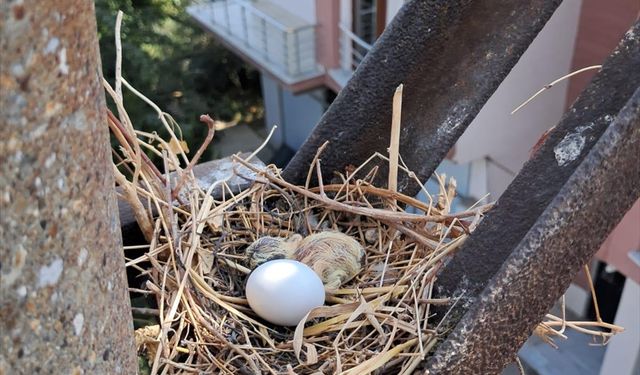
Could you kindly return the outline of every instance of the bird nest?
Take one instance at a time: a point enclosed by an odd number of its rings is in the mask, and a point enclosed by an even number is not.
[[[455,180],[438,175],[433,176],[440,190],[431,196],[423,187],[427,203],[401,193],[395,188],[398,173],[405,173],[420,186],[424,186],[403,163],[399,153],[401,87],[395,93],[389,157],[376,154],[359,166],[351,166],[328,177],[321,174],[322,145],[311,163],[305,185],[296,185],[283,179],[279,168],[251,163],[258,150],[249,156],[233,156],[232,173],[205,187],[193,174],[193,167],[214,137],[215,123],[207,114],[200,117],[210,132],[191,159],[174,120],[122,78],[117,65],[115,86],[103,81],[104,87],[116,106],[118,115],[108,112],[108,125],[119,147],[114,150],[114,173],[121,199],[128,202],[148,245],[125,247],[128,268],[145,280],[140,288],[130,284],[131,296],[144,296],[151,303],[144,307],[133,307],[134,313],[148,316],[135,333],[141,373],[302,374],[354,374],[377,373],[410,374],[421,364],[444,331],[433,318],[435,305],[452,306],[457,301],[432,297],[436,276],[444,261],[458,249],[492,205],[476,205],[462,212],[451,212],[456,189]],[[326,289],[325,305],[314,309],[294,328],[269,324],[252,311],[245,296],[245,285],[254,265],[247,250],[255,241],[266,236],[285,239],[335,231],[348,236],[362,246],[364,253],[354,277]],[[123,86],[155,109],[165,136],[135,130],[121,101]],[[552,315],[534,331],[546,340],[561,335],[566,326],[585,331],[590,330]],[[389,163],[388,188],[376,186],[379,162]],[[118,63],[121,59],[119,41],[120,13],[116,23]],[[231,182],[235,177],[246,182],[240,191]],[[163,166],[159,169],[148,157],[154,154]]]
[[[337,174],[337,183],[314,187],[294,185],[283,179],[275,165],[260,169],[239,157],[234,157],[235,172],[251,182],[249,187],[237,193],[223,181],[217,181],[223,192],[218,199],[202,189],[186,169],[175,173],[173,189],[164,185],[173,177],[160,175],[141,157],[137,166],[134,147],[125,144],[123,148],[129,176],[139,175],[137,182],[119,177],[118,182],[132,207],[140,207],[136,215],[149,223],[141,225],[150,244],[144,255],[128,261],[148,278],[142,292],[152,294],[157,304],[158,323],[136,331],[138,347],[155,370],[167,368],[167,373],[190,371],[213,373],[344,373],[360,374],[381,370],[393,373],[411,373],[438,339],[438,327],[431,322],[432,305],[449,303],[448,299],[432,299],[435,276],[444,259],[458,248],[478,221],[486,206],[455,214],[450,213],[456,182],[437,176],[441,191],[428,204],[397,192],[374,186],[375,168],[361,178],[354,177],[366,167],[355,168],[351,173]],[[264,236],[287,238],[296,235],[306,236],[326,231],[338,231],[356,240],[365,249],[361,270],[349,281],[327,291],[325,306],[315,309],[296,327],[283,327],[270,324],[253,313],[245,297],[244,288],[252,266],[247,247]],[[169,143],[162,150],[167,166],[180,155],[173,155]],[[123,124],[111,115],[110,123],[115,131],[125,131]],[[319,173],[320,152],[310,167],[310,174]],[[157,207],[156,215],[145,207]]]
[[[359,374],[373,372],[412,373],[437,341],[440,328],[432,322],[433,304],[450,304],[449,299],[432,299],[436,274],[445,259],[460,246],[489,206],[480,206],[455,214],[450,212],[455,192],[455,180],[435,175],[440,191],[426,203],[393,190],[373,185],[379,167],[368,165],[375,158],[390,159],[378,154],[362,165],[334,175],[331,184],[324,185],[320,165],[323,146],[310,166],[306,185],[299,186],[286,181],[275,166],[258,167],[249,162],[253,155],[247,157],[233,156],[233,174],[248,182],[248,188],[238,191],[228,184],[229,178],[219,180],[205,190],[193,175],[192,167],[213,137],[214,123],[207,115],[200,118],[209,128],[209,135],[192,160],[188,158],[170,117],[158,109],[160,120],[170,137],[165,141],[156,135],[133,130],[122,104],[121,95],[105,81],[104,85],[119,109],[119,117],[109,112],[109,126],[120,146],[113,166],[122,197],[128,202],[149,245],[143,246],[144,253],[128,262],[147,282],[131,291],[151,297],[155,305],[145,310],[155,316],[156,321],[136,331],[138,350],[149,364],[152,373],[177,373],[181,372],[274,374],[333,373]],[[305,237],[322,232],[339,232],[353,238],[364,250],[359,270],[352,279],[326,290],[325,305],[312,310],[297,327],[282,327],[265,322],[253,312],[245,297],[245,285],[253,265],[246,249],[258,239],[268,236],[285,239],[294,236]],[[162,159],[165,172],[160,172],[142,150],[149,150]],[[117,83],[137,93],[123,78]],[[404,165],[395,168],[416,178]],[[311,188],[312,175],[320,185]]]

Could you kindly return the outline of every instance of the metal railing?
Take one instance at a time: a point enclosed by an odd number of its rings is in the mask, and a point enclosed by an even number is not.
[[[340,64],[342,69],[351,72],[353,72],[362,61],[368,52],[371,50],[372,46],[353,33],[349,28],[342,24],[339,25],[340,33],[340,41],[339,45],[340,51]]]
[[[236,0],[215,0],[210,2],[211,22],[222,31],[225,37],[237,47],[248,53],[252,58],[261,60],[267,65],[283,74],[293,78],[317,71],[315,35],[315,25],[310,24],[297,27],[289,27],[270,15],[253,6],[250,1]]]

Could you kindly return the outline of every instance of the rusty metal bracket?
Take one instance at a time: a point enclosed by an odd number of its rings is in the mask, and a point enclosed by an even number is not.
[[[618,113],[640,85],[640,24],[636,23],[629,31],[614,52],[604,63],[602,68],[563,117],[530,161],[526,163],[493,208],[486,216],[473,234],[439,276],[440,293],[445,294],[459,294],[459,289],[463,288],[468,298],[472,298],[482,290],[512,251],[531,229],[547,207],[556,196],[596,142],[616,117]],[[483,263],[476,260],[483,259]]]
[[[471,373],[496,374],[515,357],[517,351],[556,300],[562,295],[579,269],[593,256],[608,234],[640,195],[640,44],[640,22],[637,22],[627,33],[601,70],[574,104],[535,155],[525,166],[475,232],[440,274],[441,294],[464,294],[471,308],[465,313],[463,307],[451,315],[455,328],[428,363],[428,373],[466,374]]]
[[[560,4],[561,0],[521,0],[504,2],[471,0],[446,0],[432,1],[414,0],[406,3],[379,39],[300,149],[283,172],[284,178],[295,183],[303,183],[309,166],[318,148],[326,141],[330,141],[322,160],[324,176],[332,176],[333,171],[343,171],[348,164],[359,165],[377,151],[385,155],[389,142],[391,115],[391,97],[398,84],[405,83],[402,113],[402,129],[400,151],[406,163],[423,182],[428,178],[512,68]],[[398,189],[408,194],[417,193],[418,186],[406,176],[399,176]],[[386,176],[387,165],[381,163],[379,176]]]
[[[478,228],[440,274],[440,294],[463,294],[467,301],[450,314],[445,326],[456,327],[426,364],[428,374],[497,374],[515,355],[534,327],[568,286],[574,274],[593,255],[608,233],[640,195],[639,146],[640,24],[636,22],[596,76],[516,178]],[[547,20],[560,2],[512,2],[497,4],[481,1],[425,2],[414,1],[407,3],[321,120],[309,138],[284,172],[285,177],[295,182],[301,182],[317,148],[328,139],[329,145],[322,158],[325,176],[350,164],[359,164],[376,151],[383,153],[388,144],[392,91],[400,82],[407,83],[403,108],[403,129],[401,149],[412,150],[405,159],[421,180],[425,180],[435,169]],[[400,179],[398,188],[407,194],[417,190],[409,181]],[[384,177],[385,166],[380,165]]]
[[[514,358],[518,350],[555,301],[563,294],[577,272],[594,254],[610,232],[640,195],[640,88],[638,88],[599,140],[511,254],[456,327],[429,360],[427,374],[497,374]]]

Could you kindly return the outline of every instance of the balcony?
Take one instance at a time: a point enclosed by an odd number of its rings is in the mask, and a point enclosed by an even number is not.
[[[215,0],[198,3],[187,8],[187,12],[205,28],[216,35],[222,42],[258,67],[268,72],[287,85],[293,85],[322,76],[325,70],[317,64],[316,53],[316,31],[315,25],[266,0],[249,1],[245,0]]]
[[[371,50],[372,46],[353,33],[349,28],[341,24],[339,26],[340,33],[339,44],[339,53],[340,67],[336,69],[332,69],[328,72],[331,77],[340,87],[344,87],[358,66],[363,60],[367,53]]]

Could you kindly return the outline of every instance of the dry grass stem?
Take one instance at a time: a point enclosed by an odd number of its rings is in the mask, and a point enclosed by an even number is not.
[[[576,75],[590,70],[601,69],[603,65],[592,65],[594,66],[589,66],[570,73],[557,79],[546,85],[530,97],[517,107],[511,112],[512,115],[528,104],[539,95],[543,92],[551,88],[555,85],[564,80]]]
[[[135,185],[121,173],[118,182],[123,188],[123,197],[134,205],[150,241],[150,246],[128,248],[143,251],[143,255],[129,259],[127,265],[142,271],[149,280],[144,288],[131,288],[132,293],[155,297],[157,308],[136,308],[136,313],[148,313],[158,319],[156,335],[148,339],[157,344],[152,352],[146,344],[139,349],[148,356],[153,374],[173,374],[196,369],[209,373],[332,373],[338,371],[354,374],[372,371],[399,372],[415,369],[437,340],[436,330],[425,321],[429,303],[444,304],[447,300],[434,300],[424,291],[431,290],[434,274],[446,256],[454,251],[468,234],[460,219],[476,217],[479,211],[450,213],[448,205],[440,209],[398,192],[373,186],[368,180],[375,172],[369,173],[364,179],[344,178],[341,183],[312,187],[296,186],[282,179],[277,168],[258,169],[237,156],[234,162],[256,173],[252,186],[238,194],[225,193],[219,200],[198,188],[189,176],[190,165],[177,171],[184,203],[174,200],[166,170],[179,156],[170,148],[156,149],[165,164],[165,175],[147,165],[144,158],[130,157],[136,151],[132,144],[142,136],[112,122],[112,129],[127,152],[118,165],[140,170],[140,183]],[[244,249],[256,239],[267,234],[308,234],[325,230],[339,230],[360,242],[366,249],[363,270],[352,280],[327,296],[327,306],[311,311],[307,320],[296,329],[274,326],[263,321],[250,310],[244,295],[244,283],[251,270]],[[320,149],[308,173],[322,180]],[[144,200],[157,209],[155,217],[141,204]],[[405,212],[408,206],[430,215]],[[438,193],[452,199],[451,192],[444,190]],[[388,205],[392,199],[406,208],[394,203],[392,212]],[[366,240],[365,231],[376,233]]]

